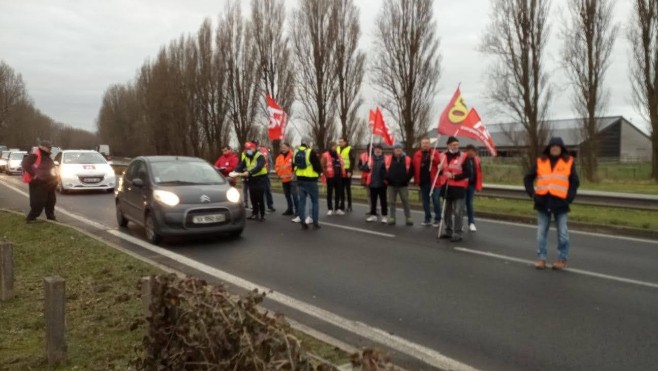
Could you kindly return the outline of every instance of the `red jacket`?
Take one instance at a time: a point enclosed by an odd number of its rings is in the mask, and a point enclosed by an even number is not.
[[[480,191],[482,191],[483,187],[483,181],[481,164],[481,160],[478,155],[473,158],[474,160],[475,165],[476,179],[475,190],[479,192]]]
[[[434,184],[435,188],[439,188],[445,184],[446,178],[442,175],[436,177],[438,166],[443,158],[443,156],[440,152],[430,148],[431,157],[432,155],[430,174],[430,183],[435,180]],[[414,182],[416,185],[420,185],[421,178],[420,174],[421,170],[422,154],[422,150],[418,150],[414,155],[413,159],[414,177]]]
[[[238,157],[235,153],[231,151],[228,155],[223,155],[218,158],[214,165],[216,168],[220,169],[220,171],[224,176],[228,176],[229,173],[232,172],[239,163],[240,162]]]

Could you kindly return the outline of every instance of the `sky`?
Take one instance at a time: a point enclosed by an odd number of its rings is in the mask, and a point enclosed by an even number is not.
[[[215,23],[226,4],[226,0],[101,0],[0,0],[0,58],[21,75],[37,108],[57,121],[76,127],[94,131],[104,92],[111,84],[130,82],[144,61],[155,56],[160,47],[183,34],[195,33],[205,18],[210,18]],[[491,61],[477,49],[486,30],[490,5],[490,0],[435,0],[434,9],[442,59],[438,93],[435,98],[434,115],[437,119],[460,82],[463,96],[468,106],[477,108],[484,123],[510,120],[497,114],[498,110],[486,98],[487,88],[486,73]],[[603,115],[622,115],[642,127],[647,123],[633,105],[628,69],[630,46],[626,38],[626,25],[622,23],[605,84],[611,97]],[[569,100],[572,90],[559,65],[561,40],[558,34],[568,0],[553,0],[551,18],[552,32],[547,51],[547,67],[555,88],[555,97],[548,115],[554,119],[575,117]],[[355,0],[360,12],[362,32],[361,48],[370,55],[375,21],[383,0]],[[615,10],[615,21],[621,22],[629,18],[631,10],[630,1],[619,0]],[[377,104],[377,94],[366,80],[362,93],[365,99],[364,112]],[[297,6],[297,0],[285,1],[288,13]],[[249,1],[244,0],[243,5],[247,14]]]

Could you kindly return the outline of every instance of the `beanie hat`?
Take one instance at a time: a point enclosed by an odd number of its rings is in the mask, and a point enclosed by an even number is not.
[[[456,137],[452,136],[450,136],[447,141],[447,143],[448,145],[454,142],[459,142],[459,141]]]

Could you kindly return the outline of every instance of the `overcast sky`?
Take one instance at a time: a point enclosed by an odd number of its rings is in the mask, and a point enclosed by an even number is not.
[[[104,91],[109,85],[130,81],[146,58],[154,57],[161,46],[185,33],[195,33],[204,19],[209,17],[215,22],[225,6],[225,0],[110,0],[0,0],[0,58],[21,74],[38,109],[57,121],[93,131]],[[478,109],[485,123],[506,120],[495,115],[496,109],[487,102],[485,72],[488,65],[486,57],[476,50],[488,22],[489,0],[435,0],[435,18],[441,40],[442,70],[435,107],[436,119],[460,82],[467,105]],[[624,22],[621,29],[605,84],[611,95],[605,115],[621,115],[643,126],[645,122],[633,106],[627,68],[630,49]],[[561,41],[557,32],[560,27],[560,15],[568,0],[553,0],[552,21],[553,32],[548,50],[549,67],[558,98],[551,105],[550,118],[573,118],[569,95],[573,93],[558,66]],[[383,0],[355,0],[361,10],[362,46],[367,53],[374,33],[374,22]],[[617,1],[616,21],[622,21],[630,17],[630,1]],[[367,107],[376,105],[376,94],[367,85],[363,90]],[[286,1],[288,13],[297,5],[297,0]],[[242,7],[247,8],[249,2],[245,0]]]

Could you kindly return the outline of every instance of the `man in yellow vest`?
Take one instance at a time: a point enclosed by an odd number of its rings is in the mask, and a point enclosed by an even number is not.
[[[314,230],[320,229],[319,220],[319,196],[318,181],[323,170],[318,155],[311,147],[311,139],[308,137],[303,137],[301,144],[295,151],[293,159],[293,164],[298,182],[299,202],[298,217],[299,215],[302,230],[309,230],[309,221],[306,217],[307,210],[306,205],[307,195],[311,202],[311,222]]]
[[[244,147],[244,151],[241,157],[241,161],[234,171],[240,173],[246,183],[248,183],[249,194],[252,202],[252,214],[248,219],[252,220],[265,221],[265,204],[264,195],[266,188],[268,177],[265,158],[253,142],[247,142]]]
[[[353,170],[356,162],[356,158],[351,146],[350,146],[346,137],[339,138],[337,151],[343,159],[344,166],[346,171],[342,183],[344,188],[347,201],[347,207],[345,207],[344,200],[342,200],[341,205],[339,205],[339,209],[349,212],[352,212],[352,203],[351,180],[353,174]]]
[[[552,265],[553,269],[559,270],[566,268],[570,244],[567,223],[567,215],[570,210],[570,205],[575,198],[579,184],[579,180],[576,170],[574,158],[568,152],[561,137],[553,137],[550,141],[542,155],[524,178],[524,182],[527,193],[534,201],[538,215],[537,222],[538,226],[537,237],[538,246],[537,259],[533,266],[537,269],[545,269],[547,254],[547,237],[552,215],[554,217],[557,225],[558,245],[558,260]]]

